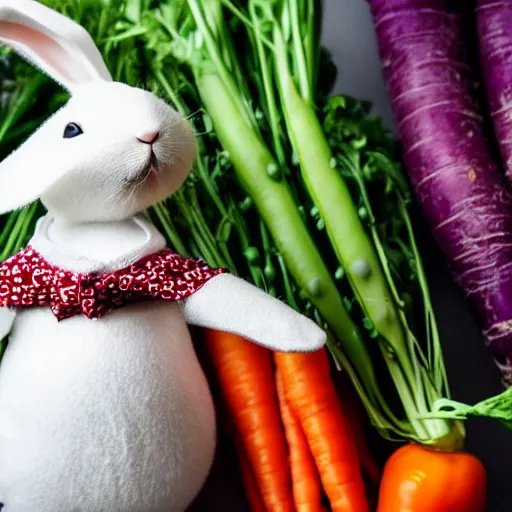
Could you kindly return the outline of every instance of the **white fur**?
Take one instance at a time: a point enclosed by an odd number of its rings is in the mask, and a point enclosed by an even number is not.
[[[1,367],[0,376],[0,499],[5,503],[4,512],[182,512],[202,486],[211,465],[215,447],[214,411],[206,381],[195,355],[186,325],[177,303],[155,303],[150,305],[128,306],[96,322],[80,317],[58,323],[49,309],[31,309],[18,314]]]
[[[317,350],[325,344],[326,335],[315,323],[243,279],[227,274],[222,274],[213,278],[200,289],[181,304],[184,317],[188,324],[217,329],[235,333],[269,348],[285,352],[293,351],[297,352]],[[85,273],[113,271],[127,266],[146,255],[159,251],[165,247],[165,240],[146,215],[141,214],[121,222],[103,223],[73,224],[58,222],[48,215],[39,220],[30,244],[54,265],[77,272]]]
[[[274,298],[246,281],[229,274],[221,274],[214,278],[186,300],[183,307],[186,323],[238,334],[256,343],[281,352],[307,352],[320,349],[325,343],[326,335],[314,322],[296,312],[284,303]]]
[[[95,322],[78,316],[59,323],[49,309],[29,309],[18,313],[0,369],[0,500],[5,501],[5,512],[66,512],[73,511],[136,512],[183,511],[197,493],[210,468],[215,447],[215,426],[213,406],[205,378],[197,360],[179,304],[158,302],[125,307]],[[52,263],[68,269],[83,272],[105,271],[120,268],[165,246],[164,239],[143,215],[127,221],[128,229],[113,230],[120,242],[124,233],[131,234],[134,242],[128,251],[115,252],[114,243],[101,247],[94,240],[97,226],[79,227],[81,238],[75,238],[68,225],[62,233],[48,216],[40,220],[31,244]],[[89,249],[79,256],[73,251],[82,244],[87,239]],[[87,257],[89,252],[95,252],[98,260]],[[58,233],[56,242],[49,233]]]
[[[114,271],[125,267],[145,256],[161,250],[166,247],[165,239],[145,214],[140,214],[131,218],[116,222],[74,224],[56,220],[49,215],[40,218],[37,223],[35,232],[29,244],[42,254],[46,255],[55,265],[73,271],[82,273],[103,272]]]
[[[282,351],[313,351],[325,344],[325,334],[311,321],[244,281],[224,274],[213,279],[182,304],[157,302],[126,306],[95,322],[80,315],[59,323],[48,308],[27,309],[17,313],[0,309],[0,335],[12,331],[0,371],[0,501],[5,502],[4,512],[182,512],[199,491],[210,468],[215,446],[214,412],[209,390],[191,343],[186,322],[234,332],[263,345]],[[165,241],[144,213],[147,208],[175,191],[184,182],[196,155],[196,144],[191,127],[176,111],[150,93],[111,81],[105,66],[89,35],[81,27],[32,0],[0,0],[0,38],[71,90],[71,101],[0,165],[0,213],[19,208],[40,197],[50,213],[38,223],[31,245],[53,264],[75,272],[99,272],[119,269],[164,247]],[[84,133],[73,139],[63,139],[64,126],[71,121],[80,124]],[[152,148],[137,138],[155,130],[161,135]],[[151,150],[158,164],[149,170]]]
[[[98,49],[84,28],[72,20],[56,12],[33,0],[0,0],[0,41],[3,41],[69,90],[73,90],[77,84],[81,84],[94,80],[111,80],[111,76]]]
[[[315,323],[246,281],[229,274],[221,274],[211,280],[182,304],[186,322],[193,325],[232,332],[272,349],[283,351],[313,351],[325,345],[326,335]],[[75,225],[56,221],[47,216],[39,220],[35,235],[31,241],[32,246],[43,253],[49,254],[54,264],[82,272],[116,270],[147,254],[158,251],[166,246],[164,238],[143,214],[120,222]],[[119,254],[127,254],[120,259]]]
[[[0,340],[6,337],[10,332],[16,316],[16,311],[11,309],[5,308],[0,308]]]
[[[245,281],[223,274],[212,280],[182,304],[155,303],[125,307],[97,321],[76,317],[58,323],[49,309],[29,309],[18,314],[0,370],[0,499],[6,503],[5,512],[65,512],[72,511],[136,512],[183,511],[200,489],[210,468],[215,446],[215,424],[210,394],[191,344],[186,322],[234,332],[267,346],[285,351],[305,351],[321,348],[326,336],[315,324]],[[72,225],[57,223],[49,215],[40,220],[30,244],[52,263],[64,268],[81,272],[107,271],[120,268],[163,248],[166,242],[146,216],[142,214],[120,223],[77,225],[75,234]]]
[[[146,91],[115,82],[93,82],[76,90],[68,103],[52,117],[17,150],[0,163],[0,213],[24,206],[40,197],[43,203],[54,216],[75,223],[122,220],[142,211],[171,194],[181,186],[189,172],[196,154],[196,142],[190,125],[175,111],[162,100]],[[159,162],[158,171],[134,184],[129,183],[138,177],[150,160],[151,147],[138,141],[137,136],[157,130],[161,136],[152,148]],[[63,139],[64,129],[69,122],[79,123],[84,133],[72,139]]]

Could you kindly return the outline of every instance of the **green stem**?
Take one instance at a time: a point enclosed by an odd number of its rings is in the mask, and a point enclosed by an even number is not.
[[[215,188],[205,167],[202,157],[201,156],[206,152],[200,142],[198,144],[200,157],[196,160],[195,167],[198,177],[223,218],[228,217],[228,212]],[[183,115],[186,115],[186,109],[183,103],[178,96],[161,70],[154,70],[155,74],[160,84],[177,110]],[[227,261],[229,267],[235,268],[228,251],[224,245],[223,249],[224,257]]]
[[[272,253],[270,247],[270,240],[268,235],[267,228],[263,220],[261,218],[259,224],[265,263],[263,272],[265,280],[268,284],[267,292],[273,296],[277,295],[276,293],[274,285],[275,275],[275,267],[272,260]]]
[[[298,78],[301,95],[305,101],[309,103],[311,100],[310,76],[308,72],[307,61],[302,43],[300,29],[299,8],[297,0],[289,0],[288,5],[290,16],[292,32],[294,56],[298,72]]]
[[[391,441],[398,441],[404,438],[409,439],[415,439],[416,435],[410,424],[406,421],[399,420],[389,409],[386,402],[380,393],[370,400],[359,375],[355,371],[344,353],[337,344],[328,339],[328,347],[337,366],[347,372],[369,416],[371,422],[379,431],[382,436]],[[395,433],[394,437],[390,434]]]
[[[281,100],[289,133],[301,165],[301,173],[307,189],[325,224],[329,238],[341,264],[346,271],[351,286],[362,308],[381,338],[381,347],[389,370],[403,404],[405,412],[420,441],[431,439],[444,429],[451,429],[451,425],[420,421],[415,418],[429,409],[426,402],[421,369],[414,348],[415,338],[408,335],[407,323],[402,311],[398,310],[394,300],[398,293],[393,294],[382,268],[379,256],[361,221],[347,185],[333,163],[335,163],[324,133],[314,110],[300,95],[293,82],[288,65],[286,49],[280,30],[276,25],[274,29],[274,41],[277,72]]]
[[[348,188],[339,173],[332,165],[332,155],[324,134],[314,110],[301,98],[292,81],[286,59],[286,50],[279,29],[275,27],[275,44],[277,51],[276,55],[281,98],[289,133],[301,165],[301,173],[307,188],[325,223],[328,234],[334,249],[366,314],[380,334],[390,344],[402,360],[407,351],[405,338],[376,253],[362,225]]]
[[[9,215],[14,216],[15,220],[7,223],[10,224],[10,232],[4,227],[4,231],[8,233],[7,241],[0,255],[0,261],[7,259],[22,248],[30,237],[30,226],[34,221],[39,204],[38,202],[34,202],[19,212],[20,213],[14,212]]]
[[[30,82],[23,87],[19,96],[13,100],[14,104],[7,110],[7,113],[3,119],[0,126],[0,141],[2,141],[11,128],[26,111],[32,100],[36,95],[38,90],[46,78],[44,75],[39,74],[30,80]]]
[[[219,76],[208,69],[196,69],[196,80],[202,100],[212,120],[218,137],[224,149],[228,151],[238,177],[244,187],[251,196],[268,227],[293,276],[301,288],[319,310],[326,321],[343,344],[351,361],[368,384],[370,394],[376,387],[376,382],[369,356],[357,329],[344,307],[340,296],[332,279],[308,233],[285,180],[276,181],[269,176],[269,170],[275,168],[277,164],[268,150],[257,136],[245,123]]]
[[[187,221],[188,236],[192,238],[199,250],[201,256],[206,260],[208,264],[214,267],[221,266],[217,258],[217,252],[214,244],[210,243],[207,235],[205,232],[205,228],[198,219],[191,206],[189,205],[187,200],[177,197],[176,199],[176,203],[182,215]]]
[[[2,250],[0,257],[1,262],[11,256],[15,253],[15,245],[21,231],[23,227],[26,214],[25,209],[17,213],[16,221],[12,229],[9,233],[6,243]]]
[[[282,255],[278,253],[277,256],[278,263],[282,273],[285,292],[287,303],[293,308],[299,312],[299,308],[296,302],[291,281],[289,275],[288,268],[287,270],[286,264]]]
[[[263,93],[260,97],[265,98],[267,104],[267,108],[275,153],[280,166],[284,167],[286,163],[285,153],[280,139],[279,118],[276,99],[272,86],[270,75],[268,55],[265,53],[262,42],[262,32],[259,20],[257,16],[256,9],[252,1],[249,5],[249,10],[254,28],[254,35],[260,68],[264,89]]]
[[[432,367],[429,362],[424,356],[421,348],[409,328],[403,308],[404,304],[399,295],[391,274],[387,257],[376,228],[377,224],[358,162],[346,155],[340,155],[341,158],[357,182],[364,206],[367,212],[371,235],[387,282],[398,309],[398,317],[409,340],[409,357],[413,367],[414,381],[409,383],[409,387],[414,391],[415,398],[413,402],[416,408],[407,411],[409,418],[426,413],[432,405],[434,401],[442,396],[448,386],[441,376],[441,383],[438,378],[439,372],[436,366]],[[427,310],[431,306],[427,284],[411,225],[404,201],[399,194],[398,200],[399,210],[406,227],[410,244],[414,257],[425,306]],[[440,438],[453,428],[449,422],[432,421],[427,423],[425,427],[432,439]],[[439,344],[437,326],[434,320],[432,311],[432,317],[427,317],[427,346],[430,353],[432,341]],[[438,362],[442,376],[445,376],[441,353],[441,358]],[[429,370],[428,376],[419,363],[424,363]],[[407,393],[407,390],[399,390],[399,393]],[[412,402],[406,398],[404,404]],[[431,339],[430,334],[434,335],[434,340]],[[441,349],[437,346],[436,353]]]
[[[384,353],[384,358],[387,360],[390,373],[395,384],[407,417],[413,428],[418,441],[430,440],[430,435],[428,430],[420,420],[416,419],[418,415],[417,410],[417,405],[414,396],[411,394],[409,384],[404,377],[402,369],[394,362],[389,363],[389,355]]]
[[[380,240],[379,234],[377,230],[377,224],[367,192],[363,177],[360,169],[359,162],[347,155],[342,155],[338,156],[346,166],[357,182],[363,203],[368,215],[368,223],[370,227],[370,231],[374,247],[381,265],[383,274],[386,278],[390,292],[394,301],[399,308],[403,308],[404,304],[400,296],[392,278],[385,250]]]
[[[317,60],[318,60],[317,49],[318,44],[314,44],[321,38],[317,37],[315,21],[318,18],[315,15],[315,0],[307,0],[306,25],[306,34],[303,36],[305,48],[306,62],[309,76],[310,90],[314,91],[316,87],[316,78],[318,65]]]
[[[241,213],[236,207],[234,200],[231,197],[231,203],[229,206],[229,213],[236,230],[241,247],[240,249],[242,254],[244,253],[250,245],[248,234],[250,232],[247,227],[244,219]],[[260,272],[250,264],[249,269],[251,277],[255,285],[261,288],[262,286],[262,278]]]
[[[39,205],[38,201],[37,201],[26,207],[26,212],[23,224],[18,235],[13,251],[17,251],[21,249],[27,242],[31,235],[30,230],[31,225],[35,219],[35,215]]]
[[[248,113],[247,109],[238,92],[237,88],[222,59],[219,49],[204,17],[198,0],[187,0],[188,4],[198,28],[204,39],[209,56],[219,76],[223,83],[225,88],[229,93],[231,97],[231,101],[234,102],[240,115],[248,125],[254,127],[251,117]]]
[[[251,29],[255,31],[257,30],[255,25],[254,25],[252,20],[247,16],[239,9],[235,6],[231,0],[221,0],[222,4],[229,10],[246,26]],[[273,45],[271,41],[269,41],[265,36],[261,36],[262,43],[270,49],[273,49]],[[249,8],[253,7],[250,3]]]
[[[218,251],[215,239],[208,227],[207,223],[204,218],[198,204],[195,189],[191,188],[189,196],[190,198],[190,206],[188,209],[192,219],[201,235],[208,248],[208,250],[211,255],[211,265],[218,267],[222,266],[226,267],[230,266],[221,256]]]
[[[189,257],[189,253],[186,248],[184,244],[178,234],[166,208],[162,203],[160,203],[150,208],[156,215],[163,229],[165,234],[170,241],[173,247],[180,255],[185,257]]]
[[[170,83],[164,74],[162,70],[158,69],[154,69],[153,71],[159,83],[169,98],[174,107],[181,115],[186,116],[187,113],[183,104],[180,100],[178,96],[170,84]]]
[[[5,244],[19,216],[19,211],[15,211],[8,214],[6,223],[2,230],[0,234],[0,248],[4,247]],[[3,249],[1,249],[3,253]]]
[[[211,198],[214,203],[220,214],[224,217],[228,215],[227,209],[214,186],[206,169],[206,167],[202,159],[199,159],[196,164],[197,173],[210,198]]]
[[[434,381],[437,389],[442,390],[448,399],[450,394],[439,334],[432,304],[427,280],[415,238],[412,225],[404,200],[399,196],[399,209],[407,231],[410,245],[413,252],[417,275],[422,295],[425,312],[425,319],[427,327],[429,331],[428,344],[432,353],[431,365],[434,371]]]

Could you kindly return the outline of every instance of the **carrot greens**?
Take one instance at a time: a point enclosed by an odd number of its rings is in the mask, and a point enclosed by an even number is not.
[[[198,135],[198,158],[186,186],[149,212],[174,249],[186,256],[202,257],[211,265],[226,267],[319,322],[329,333],[328,347],[336,365],[348,373],[365,406],[371,421],[384,437],[452,448],[459,446],[464,435],[457,422],[427,416],[437,399],[450,398],[436,322],[410,213],[411,198],[393,139],[370,113],[370,105],[346,96],[330,96],[334,68],[327,52],[319,45],[320,3],[314,0],[182,0],[173,2],[136,0],[89,0],[78,3],[71,0],[43,0],[48,5],[82,22],[95,38],[115,79],[150,89],[188,116]],[[56,108],[65,98],[57,88],[41,83],[37,71],[24,67],[24,74],[12,76],[13,85],[1,87],[11,98],[2,109],[1,137],[17,128],[17,136],[2,142],[2,151],[14,147],[31,130],[33,121],[50,115],[49,104]],[[24,243],[41,208],[34,206],[3,219],[2,257],[13,253]],[[15,55],[5,53],[6,66],[22,66]]]

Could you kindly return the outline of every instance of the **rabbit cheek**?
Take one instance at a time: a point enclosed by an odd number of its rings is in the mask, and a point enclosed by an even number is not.
[[[53,216],[63,218],[73,222],[113,220],[131,215],[130,211],[125,215],[127,201],[122,201],[122,190],[118,179],[95,179],[82,173],[70,173],[45,193],[41,198],[42,203]]]

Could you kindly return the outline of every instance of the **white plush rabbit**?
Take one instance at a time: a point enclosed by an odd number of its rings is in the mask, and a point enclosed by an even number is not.
[[[241,279],[222,272],[183,301],[156,301],[131,304],[118,308],[96,321],[80,314],[59,322],[49,307],[0,308],[0,336],[10,333],[9,343],[0,367],[0,500],[4,505],[2,512],[182,512],[196,496],[208,475],[215,449],[215,417],[210,392],[192,346],[187,323],[237,333],[257,343],[281,351],[313,351],[325,345],[325,334],[316,324]],[[188,123],[168,105],[149,92],[113,82],[101,56],[87,32],[77,24],[33,0],[0,0],[0,39],[65,87],[72,94],[69,103],[51,118],[18,150],[0,163],[0,213],[16,209],[40,198],[49,212],[39,222],[30,246],[51,265],[80,274],[102,273],[121,269],[166,247],[164,239],[147,218],[146,209],[174,192],[184,182],[196,155],[195,137]],[[5,291],[0,277],[0,298]]]

